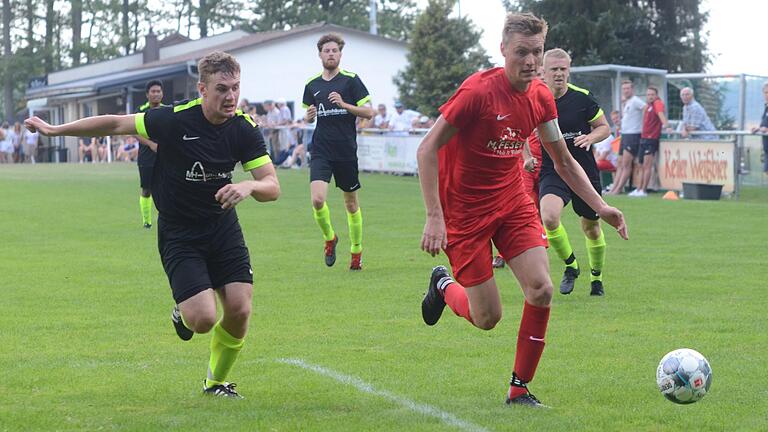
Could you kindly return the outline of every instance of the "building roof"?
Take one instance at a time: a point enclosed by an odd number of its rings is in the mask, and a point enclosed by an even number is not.
[[[107,90],[133,85],[138,85],[142,88],[147,80],[152,78],[159,79],[179,74],[186,70],[186,64],[175,64],[148,68],[136,69],[88,78],[52,85],[39,87],[27,90],[26,95],[28,99],[60,97],[81,97],[96,94],[100,91]]]
[[[50,97],[71,98],[75,95],[96,94],[102,91],[132,85],[143,84],[147,79],[154,78],[160,79],[180,74],[186,73],[189,64],[194,64],[199,59],[213,51],[219,51],[232,52],[270,42],[290,38],[309,33],[320,31],[356,35],[405,46],[405,42],[395,40],[357,30],[323,22],[313,24],[298,26],[288,30],[278,30],[255,33],[204,48],[187,52],[183,54],[154,61],[118,72],[97,76],[93,76],[26,90],[27,99]],[[163,46],[178,44],[184,42],[184,37],[180,35],[171,35],[159,43]]]
[[[142,68],[168,64],[198,60],[213,51],[233,52],[241,49],[248,48],[261,44],[289,38],[319,30],[330,32],[338,32],[344,34],[355,34],[361,36],[375,38],[381,41],[385,41],[398,44],[405,46],[405,42],[399,41],[357,30],[323,22],[299,26],[287,30],[277,30],[254,33],[244,37],[200,50],[193,51],[177,56],[159,60],[139,66]]]

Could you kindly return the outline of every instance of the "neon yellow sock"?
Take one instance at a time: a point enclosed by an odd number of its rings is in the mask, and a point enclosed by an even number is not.
[[[313,214],[316,222],[322,231],[323,237],[325,241],[330,241],[334,239],[335,235],[332,225],[330,215],[330,211],[326,203],[324,203],[322,208],[318,210],[313,207]]]
[[[359,207],[355,213],[351,213],[347,212],[347,216],[351,246],[351,253],[359,254],[362,250],[363,225],[362,212]]]
[[[603,232],[601,230],[598,239],[592,240],[586,237],[586,243],[588,256],[591,269],[591,281],[602,280],[602,270],[604,265],[605,259],[606,244]]]
[[[551,231],[545,228],[550,246],[554,249],[558,257],[564,261],[568,267],[578,268],[577,262],[573,256],[573,250],[566,231],[562,224],[559,224],[557,228]]]
[[[152,197],[145,197],[140,195],[140,206],[143,224],[152,224],[152,210],[153,204]]]
[[[211,387],[225,382],[227,376],[235,362],[244,344],[244,339],[238,339],[228,333],[221,325],[221,320],[214,327],[210,346],[211,352],[208,371],[208,375],[206,381],[206,387]]]

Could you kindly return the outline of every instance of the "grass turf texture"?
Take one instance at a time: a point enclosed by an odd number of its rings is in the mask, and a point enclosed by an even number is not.
[[[590,298],[588,272],[584,272],[571,296],[555,294],[546,350],[531,390],[554,410],[509,409],[503,402],[512,363],[523,297],[509,270],[497,271],[505,317],[493,332],[479,331],[447,310],[438,326],[429,329],[421,322],[419,305],[432,267],[448,260],[431,258],[418,249],[424,218],[417,178],[363,175],[360,197],[364,215],[364,271],[350,273],[346,221],[341,194],[332,188],[328,196],[332,218],[340,239],[337,265],[329,270],[323,263],[321,235],[312,218],[306,171],[279,171],[283,196],[275,203],[244,202],[237,206],[255,270],[254,310],[247,343],[230,377],[247,400],[213,400],[199,395],[209,353],[209,335],[196,335],[190,343],[178,341],[169,319],[172,300],[156,247],[156,230],[143,230],[138,205],[138,174],[134,165],[48,165],[0,167],[2,311],[0,318],[0,431],[9,430],[377,430],[439,431],[461,429],[392,401],[279,359],[296,359],[361,379],[376,390],[433,407],[486,430],[698,430],[761,430],[768,424],[768,337],[765,256],[768,192],[746,188],[741,201],[662,201],[657,193],[647,199],[613,198],[609,201],[623,209],[630,224],[630,242],[623,242],[607,228],[606,298]],[[665,400],[655,387],[655,368],[662,355],[680,346],[696,349],[709,358],[714,374],[711,393],[699,403],[680,407]],[[564,211],[564,221],[582,268],[588,267],[583,237],[570,207]],[[557,288],[563,267],[552,259],[552,277]]]

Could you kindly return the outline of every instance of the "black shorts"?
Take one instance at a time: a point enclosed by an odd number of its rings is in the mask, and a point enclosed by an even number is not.
[[[149,166],[139,165],[140,183],[140,187],[143,189],[151,189],[153,172],[154,170],[154,166]]]
[[[659,139],[642,138],[640,141],[640,154],[644,156],[647,155],[654,155],[658,152],[659,146]]]
[[[171,286],[173,297],[177,304],[209,288],[218,289],[229,283],[236,282],[253,283],[253,275],[249,255],[235,211],[233,209],[211,222],[194,225],[181,224],[165,219],[161,216],[158,220],[158,246],[163,266]]]
[[[555,195],[559,197],[563,200],[565,206],[572,200],[572,208],[577,215],[589,220],[599,220],[598,214],[590,207],[576,194],[569,187],[555,171],[551,170],[546,171],[542,170],[540,177],[540,191],[539,195],[540,199],[549,194]],[[601,183],[599,175],[595,176],[586,169],[590,182],[597,193],[601,195]]]
[[[622,134],[621,136],[620,155],[623,151],[627,151],[633,155],[633,156],[637,156],[639,154],[640,140],[640,133],[636,134]]]
[[[310,182],[315,181],[323,181],[329,184],[332,176],[335,180],[336,186],[345,192],[352,192],[361,188],[359,179],[358,164],[358,160],[342,161],[330,161],[320,157],[316,157],[312,159],[310,166]]]

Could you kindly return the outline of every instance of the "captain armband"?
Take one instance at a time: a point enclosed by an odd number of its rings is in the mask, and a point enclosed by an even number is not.
[[[563,138],[562,134],[559,128],[558,121],[556,118],[541,124],[538,127],[539,137],[541,141],[547,143],[556,142]]]

